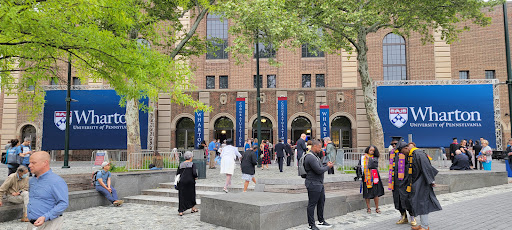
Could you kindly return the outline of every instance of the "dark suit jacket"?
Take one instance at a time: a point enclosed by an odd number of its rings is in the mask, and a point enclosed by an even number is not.
[[[450,170],[468,170],[470,169],[469,164],[469,157],[463,154],[460,154],[455,156],[454,160],[450,168]]]
[[[307,152],[307,148],[305,140],[304,140],[301,138],[299,138],[297,142],[297,156],[299,157],[303,156],[301,155]]]
[[[285,151],[287,156],[289,156],[293,155],[293,152],[291,146],[287,143],[285,143]]]
[[[455,151],[459,149],[461,147],[459,146],[461,145],[452,143],[451,145],[450,143],[450,150],[448,154],[447,152],[447,158],[450,159],[454,158],[455,155]],[[451,156],[452,153],[454,156]]]
[[[284,144],[280,142],[281,143],[276,144],[274,147],[275,153],[276,151],[276,156],[279,157],[284,157],[285,144],[284,146]]]

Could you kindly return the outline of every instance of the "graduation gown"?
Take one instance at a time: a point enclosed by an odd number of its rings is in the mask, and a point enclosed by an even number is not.
[[[411,206],[409,202],[409,195],[410,195],[407,191],[407,187],[410,183],[410,175],[408,174],[409,168],[408,156],[406,154],[405,163],[405,172],[404,179],[400,181],[398,178],[398,167],[399,153],[396,153],[394,160],[395,164],[394,171],[394,190],[392,190],[394,204],[396,209],[402,212],[409,211],[409,214],[413,215],[412,214]]]
[[[438,170],[433,167],[430,162],[425,152],[418,149],[413,152],[413,161],[412,168],[413,166],[412,179],[412,190],[410,194],[410,202],[413,212],[416,216],[421,215],[427,214],[431,212],[442,210],[440,203],[437,199],[432,186],[431,185],[434,181],[435,177],[438,173]]]
[[[378,183],[372,185],[372,188],[368,188],[365,182],[364,181],[365,176],[363,171],[363,179],[361,183],[362,183],[363,197],[365,199],[374,199],[375,197],[379,197],[384,195],[384,189],[380,175],[378,171],[378,164],[379,158],[373,157],[369,159],[368,166],[369,169],[376,169],[379,179]],[[359,164],[360,165],[364,164],[362,163],[360,159]]]

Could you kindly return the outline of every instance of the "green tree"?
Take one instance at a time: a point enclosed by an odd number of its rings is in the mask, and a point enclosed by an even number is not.
[[[358,70],[364,95],[364,101],[368,119],[370,124],[371,142],[380,148],[384,148],[384,141],[382,125],[377,113],[376,104],[376,99],[372,91],[372,81],[368,69],[367,53],[368,49],[367,36],[381,30],[389,29],[396,33],[407,36],[413,33],[421,34],[423,42],[432,42],[434,33],[441,33],[443,39],[449,43],[457,40],[457,35],[470,27],[461,26],[461,22],[470,21],[476,25],[481,26],[488,25],[492,20],[485,15],[485,11],[492,10],[493,6],[504,1],[498,0],[410,0],[406,1],[386,0],[249,0],[247,1],[238,1],[239,6],[231,2],[223,3],[229,7],[222,8],[228,11],[227,15],[243,28],[251,28],[251,21],[258,21],[258,26],[268,28],[288,36],[274,37],[272,42],[290,44],[289,38],[294,38],[305,43],[313,44],[330,53],[343,49],[357,52]],[[302,19],[299,21],[295,18],[277,24],[272,20],[266,22],[264,15],[269,15],[279,18],[296,17]],[[252,36],[241,30],[231,30],[234,34],[247,38],[236,38],[240,40],[247,39]],[[242,13],[237,13],[241,8],[248,8]],[[273,12],[261,12],[263,6],[264,8]],[[323,33],[314,33],[320,29]],[[243,46],[238,49],[244,51]],[[250,7],[254,4],[258,7]]]
[[[104,80],[113,87],[122,98],[121,104],[147,97],[154,101],[158,100],[159,93],[169,93],[173,103],[193,106],[194,108],[208,110],[203,104],[196,101],[184,91],[195,87],[191,82],[192,77],[188,64],[158,50],[140,44],[136,38],[145,38],[150,41],[165,41],[167,34],[161,34],[159,29],[161,28],[154,16],[143,10],[150,7],[151,2],[135,0],[44,0],[32,0],[22,1],[2,0],[0,4],[0,73],[2,88],[6,94],[19,94],[19,103],[24,104],[30,102],[34,105],[26,108],[34,117],[41,111],[44,101],[44,91],[39,82],[46,81],[64,72],[59,64],[67,61],[70,55],[75,70],[80,77]],[[17,78],[13,77],[12,73],[21,73],[23,77]],[[26,91],[29,85],[36,86],[34,91]],[[135,108],[148,109],[147,105],[135,106]],[[129,127],[136,121],[127,121]],[[140,150],[140,137],[138,144]],[[136,124],[138,128],[138,116]]]

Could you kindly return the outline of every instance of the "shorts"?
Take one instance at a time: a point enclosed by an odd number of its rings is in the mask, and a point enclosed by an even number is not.
[[[242,174],[242,179],[246,181],[251,181],[254,176],[255,175],[246,174]]]

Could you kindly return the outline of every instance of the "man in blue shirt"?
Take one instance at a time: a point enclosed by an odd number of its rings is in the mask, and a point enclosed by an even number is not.
[[[118,206],[122,205],[124,201],[122,200],[118,200],[117,192],[111,185],[111,173],[109,172],[110,168],[110,164],[107,162],[103,162],[101,166],[102,170],[98,171],[96,175],[96,179],[95,186],[96,190],[106,197],[114,206]]]
[[[62,213],[65,211],[69,204],[68,191],[68,186],[64,180],[50,169],[50,155],[46,152],[41,151],[31,154],[29,167],[35,176],[30,179],[29,184],[28,218],[30,222],[29,229],[35,227],[40,230],[49,229],[62,229],[63,221]]]
[[[211,169],[215,169],[215,159],[214,161],[216,154],[214,153],[216,153],[218,149],[216,145],[216,140],[214,139],[209,143],[208,147],[209,161],[209,168]]]

